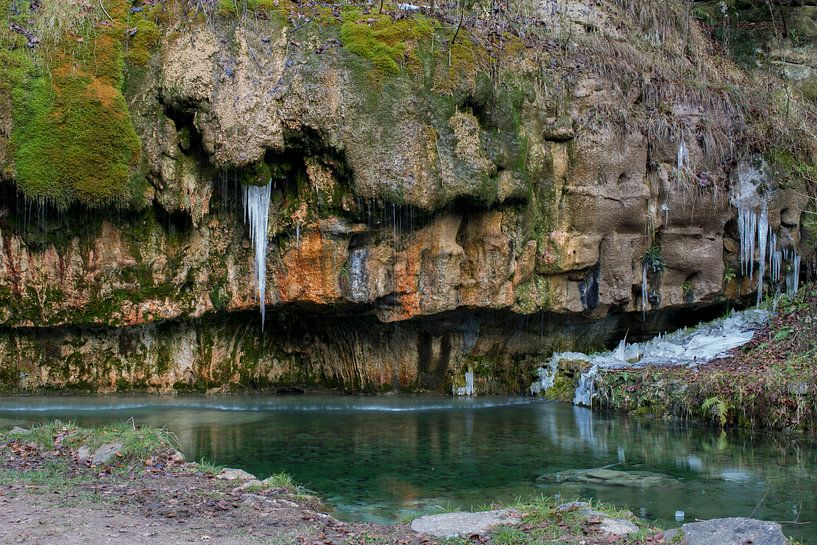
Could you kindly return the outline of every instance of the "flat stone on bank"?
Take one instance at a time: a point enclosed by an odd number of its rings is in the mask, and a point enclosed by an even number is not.
[[[604,517],[599,525],[599,529],[605,534],[612,536],[628,536],[636,533],[639,531],[639,527],[629,520],[616,518]]]
[[[241,469],[229,468],[225,468],[215,477],[219,479],[232,481],[235,480],[246,481],[250,481],[257,480],[255,476]]]
[[[122,442],[114,442],[112,443],[106,444],[97,449],[92,458],[92,465],[98,465],[105,464],[112,460],[116,455],[120,451],[124,448]]]
[[[684,535],[684,542],[688,545],[745,545],[749,542],[753,545],[786,545],[786,540],[778,523],[746,518],[736,517],[732,518],[714,519],[702,522],[684,524],[681,529]],[[678,530],[670,530],[664,534],[668,543]]]
[[[484,535],[495,526],[513,524],[519,522],[521,515],[516,509],[503,509],[499,510],[472,513],[468,512],[457,512],[434,515],[427,515],[414,520],[411,524],[412,530],[419,534],[425,534],[440,538],[461,536]]]

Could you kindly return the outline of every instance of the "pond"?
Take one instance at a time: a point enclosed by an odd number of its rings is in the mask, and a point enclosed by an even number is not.
[[[594,498],[626,508],[665,527],[676,526],[675,511],[684,511],[686,521],[731,516],[749,516],[770,520],[798,522],[783,524],[786,534],[817,544],[817,444],[801,435],[720,431],[688,424],[593,413],[586,409],[528,398],[495,398],[291,396],[159,397],[139,396],[61,397],[8,397],[0,399],[0,425],[25,425],[57,418],[87,426],[133,418],[137,424],[164,426],[176,434],[188,459],[206,459],[217,464],[243,468],[261,477],[284,471],[326,500],[340,519],[391,522],[442,509],[479,507],[540,494],[559,495],[566,501],[578,498]]]

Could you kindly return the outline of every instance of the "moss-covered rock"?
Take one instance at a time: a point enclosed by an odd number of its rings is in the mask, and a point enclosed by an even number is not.
[[[118,18],[111,20],[97,19],[53,37],[53,44],[28,51],[17,49],[7,52],[10,63],[4,66],[5,75],[12,86],[13,126],[12,136],[14,178],[19,188],[29,199],[43,201],[64,208],[75,202],[96,206],[127,203],[133,194],[130,187],[140,155],[140,141],[134,130],[122,91],[124,52],[126,2],[118,0],[108,2],[108,11]],[[33,6],[26,6],[36,19],[39,10]],[[10,6],[3,17],[8,21]]]

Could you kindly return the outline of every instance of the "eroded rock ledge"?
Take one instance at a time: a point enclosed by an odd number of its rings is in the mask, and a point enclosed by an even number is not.
[[[266,331],[261,331],[257,313],[249,311],[182,321],[174,320],[123,328],[96,327],[0,328],[0,388],[6,392],[74,391],[107,393],[136,390],[156,393],[256,391],[282,392],[331,390],[362,393],[401,392],[446,393],[464,384],[464,373],[470,369],[475,373],[475,387],[478,394],[526,393],[536,370],[557,350],[596,350],[615,343],[626,333],[630,339],[712,318],[722,312],[721,306],[651,312],[644,322],[640,313],[617,313],[600,320],[589,320],[580,315],[545,313],[522,316],[509,311],[461,310],[387,324],[354,309],[329,313],[299,306],[268,313]]]

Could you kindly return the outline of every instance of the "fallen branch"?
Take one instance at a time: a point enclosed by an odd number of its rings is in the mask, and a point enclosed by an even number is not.
[[[111,16],[107,11],[106,8],[105,8],[102,0],[99,0],[99,5],[103,12],[111,22],[114,22],[114,20]]]

